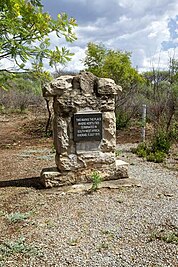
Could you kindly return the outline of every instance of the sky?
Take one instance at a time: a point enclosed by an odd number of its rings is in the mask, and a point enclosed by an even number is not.
[[[78,26],[75,30],[78,40],[71,44],[58,39],[53,35],[50,36],[52,45],[62,46],[63,45],[70,48],[71,52],[75,53],[71,62],[66,66],[65,70],[76,71],[83,69],[83,65],[81,60],[85,58],[85,53],[88,42],[93,42],[97,44],[103,43],[107,49],[111,49],[132,52],[132,57],[131,58],[133,67],[138,68],[139,71],[146,71],[155,67],[155,68],[166,69],[170,57],[174,58],[178,58],[178,0],[90,0],[42,0],[42,4],[44,5],[44,11],[48,11],[55,19],[58,13],[65,12],[70,16],[76,19]]]

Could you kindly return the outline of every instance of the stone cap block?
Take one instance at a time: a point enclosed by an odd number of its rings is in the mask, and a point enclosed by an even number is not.
[[[107,78],[99,78],[97,81],[97,90],[98,94],[105,95],[115,95],[122,91],[122,87],[115,84],[114,80]]]
[[[93,73],[83,71],[80,74],[72,76],[73,75],[67,75],[61,76],[55,79],[49,83],[45,84],[43,88],[43,96],[46,97],[50,97],[66,95],[69,96],[70,92],[76,91],[78,95],[79,94],[85,96],[90,96],[94,93],[101,95],[115,95],[122,91],[122,87],[115,84],[114,80],[107,78],[99,78],[92,74]]]
[[[64,94],[64,92],[71,90],[72,90],[72,88],[73,76],[67,75],[63,75],[65,76],[61,76],[55,79],[51,82],[49,84],[45,84],[43,88],[43,96],[46,97],[60,96]]]

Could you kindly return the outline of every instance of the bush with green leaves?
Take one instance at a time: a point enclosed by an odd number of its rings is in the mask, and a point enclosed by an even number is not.
[[[98,189],[100,182],[101,184],[102,179],[100,175],[97,171],[93,171],[92,175],[91,176],[92,180],[92,184],[91,191],[96,191]]]
[[[154,152],[151,152],[147,155],[146,156],[147,161],[158,163],[160,163],[164,161],[166,157],[166,153],[165,153],[161,151],[155,151],[157,152],[152,153]]]
[[[174,122],[172,126],[172,128],[169,133],[169,136],[170,140],[177,142],[178,140],[178,122]]]
[[[4,111],[18,111],[22,112],[24,111],[31,106],[35,105],[36,106],[41,106],[43,102],[43,100],[41,90],[41,84],[39,79],[36,79],[32,74],[20,73],[12,76],[8,75],[7,74],[6,86],[7,90],[2,90],[4,89],[0,88],[0,106],[1,106],[0,110]],[[3,77],[3,73],[0,73],[0,81],[2,75]]]
[[[116,129],[119,130],[125,128],[127,128],[129,124],[130,120],[129,116],[128,116],[127,112],[121,111],[117,111],[116,114]]]
[[[152,151],[155,152],[160,151],[165,153],[168,154],[171,146],[171,141],[168,134],[162,131],[161,131],[157,133],[152,142]]]
[[[35,257],[39,257],[43,256],[43,254],[41,250],[36,246],[33,244],[27,244],[25,239],[26,238],[22,236],[15,240],[9,240],[1,242],[0,247],[0,263],[4,261],[6,257],[8,257],[12,255],[13,254],[24,254],[28,256]]]
[[[17,212],[13,213],[13,212],[9,214],[5,214],[7,215],[5,216],[7,220],[11,223],[14,223],[23,221],[29,218],[32,214],[32,212],[20,213],[22,212]]]
[[[147,144],[145,143],[141,143],[136,147],[138,148],[132,148],[131,151],[136,154],[140,157],[146,158],[147,153],[148,149],[149,149]]]
[[[170,243],[178,245],[178,231],[176,230],[172,231],[168,231],[167,229],[167,231],[163,229],[159,230],[161,231],[153,231],[151,234],[149,241],[151,242],[156,240],[160,240],[166,242],[166,243]]]
[[[169,152],[171,145],[171,140],[169,137],[169,135],[163,132],[158,132],[150,143],[142,143],[137,146],[137,148],[132,149],[132,152],[136,154],[140,157],[142,157],[149,161],[157,163],[159,163],[163,162],[166,158],[166,157]]]

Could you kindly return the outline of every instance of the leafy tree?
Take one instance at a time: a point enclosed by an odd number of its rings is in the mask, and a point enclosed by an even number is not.
[[[139,85],[144,80],[142,76],[132,67],[131,62],[131,55],[129,52],[125,52],[118,50],[107,49],[103,44],[99,44],[89,43],[86,52],[86,56],[84,60],[84,65],[86,68],[86,70],[91,72],[97,76],[100,77],[110,78],[114,80],[116,84],[121,85],[123,90],[122,94],[116,97],[116,118],[117,122],[116,125],[117,129],[123,128],[127,126],[132,117],[137,113],[137,106],[135,105],[133,95],[138,92]]]
[[[87,51],[86,52],[86,56],[84,60],[84,65],[88,71],[92,72],[94,74],[99,77],[111,78],[112,79],[119,85],[123,87],[123,89],[130,89],[134,87],[136,83],[141,82],[142,78],[140,74],[132,67],[131,62],[131,58],[130,60],[131,54],[128,52],[123,52],[118,50],[114,50],[108,49],[102,44],[100,44],[88,43]]]
[[[67,48],[62,47],[60,50],[57,46],[51,50],[49,34],[55,32],[58,38],[65,37],[66,41],[73,42],[76,38],[73,29],[76,25],[76,19],[70,18],[64,13],[58,15],[56,20],[52,19],[50,15],[43,11],[43,7],[40,0],[5,0],[0,2],[0,65],[3,66],[3,60],[5,59],[14,62],[15,66],[21,69],[26,69],[27,62],[32,62],[33,69],[36,73],[41,74],[44,60],[47,60],[50,66],[53,67],[57,62],[63,64],[69,60],[72,55]],[[4,78],[0,80],[1,84],[5,82]],[[0,71],[4,70],[2,66]]]
[[[168,69],[163,71],[153,69],[152,71],[146,72],[143,74],[147,81],[147,86],[142,93],[146,97],[147,101],[148,109],[148,116],[151,121],[155,126],[155,130],[162,130],[169,133],[173,124],[176,120],[178,115],[176,112],[178,108],[178,61],[174,59],[174,60],[170,59],[170,64]]]
[[[97,45],[93,43],[88,43],[85,60],[84,61],[84,65],[88,71],[92,72],[95,75],[99,77],[103,76],[103,72],[102,67],[103,69],[104,62],[106,55],[107,50],[106,49],[103,45],[104,44]]]

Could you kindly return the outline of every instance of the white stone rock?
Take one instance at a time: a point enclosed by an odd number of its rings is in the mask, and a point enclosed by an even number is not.
[[[103,180],[111,180],[128,177],[128,165],[118,161],[116,161],[115,153],[116,145],[116,129],[115,106],[115,96],[121,91],[121,87],[117,86],[113,80],[104,78],[98,78],[91,73],[87,72],[83,72],[75,76],[62,76],[54,80],[49,84],[44,87],[44,97],[53,97],[54,101],[53,105],[54,111],[54,143],[56,151],[55,161],[59,171],[43,172],[42,171],[41,178],[42,183],[47,187],[66,185],[82,182],[91,182],[92,172],[97,170]],[[81,114],[79,117],[83,119],[82,114],[99,113],[102,113],[102,122],[98,125],[93,123],[93,128],[84,123],[82,127],[73,120],[75,113]],[[74,127],[87,135],[89,127],[89,132],[94,129],[99,131],[99,138],[88,139],[74,138]]]
[[[44,94],[44,96],[61,96],[65,91],[69,91],[72,90],[72,86],[73,76],[65,75],[67,76],[61,76],[56,79],[55,79],[49,84],[44,86],[43,90]]]
[[[119,93],[119,92],[123,90],[122,89],[121,87],[115,84],[114,80],[107,78],[99,78],[97,82],[98,84],[98,89],[97,89],[99,94],[104,95],[115,95]]]

